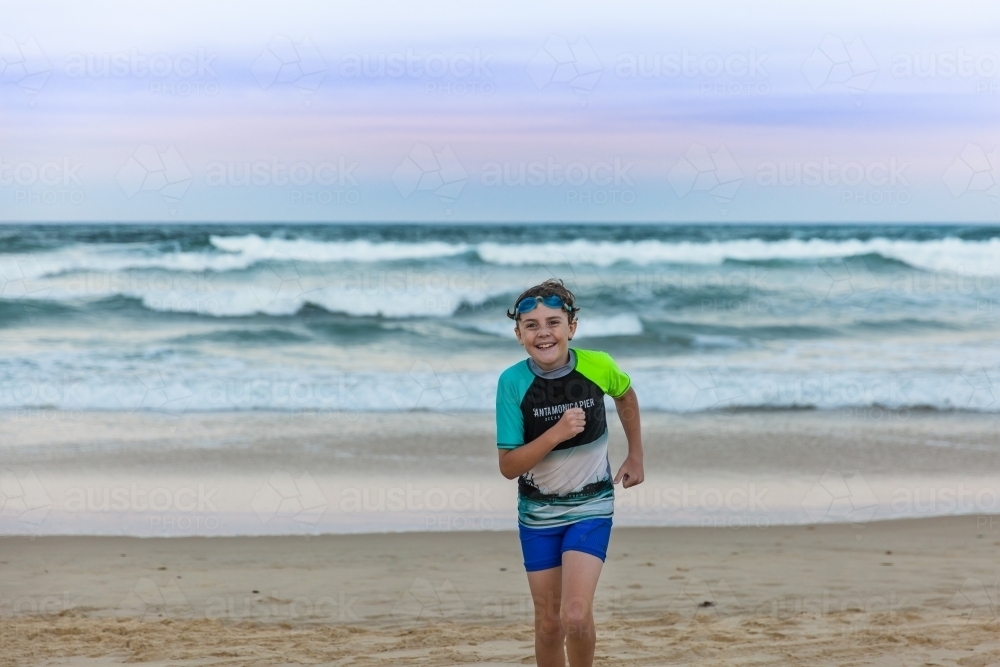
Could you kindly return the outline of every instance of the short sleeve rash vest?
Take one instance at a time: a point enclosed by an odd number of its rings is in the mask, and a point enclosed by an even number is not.
[[[589,518],[612,516],[614,497],[608,452],[608,431],[603,395],[619,398],[630,388],[630,380],[607,353],[570,348],[570,361],[566,366],[544,373],[528,358],[508,368],[500,376],[496,398],[497,446],[502,449],[513,449],[534,440],[557,422],[567,409],[578,407],[584,410],[586,420],[584,430],[572,438],[559,444],[534,467],[519,478],[518,522],[530,527],[560,526]]]

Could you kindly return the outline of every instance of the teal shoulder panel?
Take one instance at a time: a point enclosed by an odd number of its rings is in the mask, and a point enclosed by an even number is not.
[[[599,386],[604,392],[614,398],[620,398],[629,388],[631,383],[628,375],[621,370],[610,355],[601,351],[583,350],[574,348],[577,358],[576,370]]]
[[[506,369],[500,376],[497,389],[496,400],[496,440],[498,448],[511,449],[524,444],[524,427],[521,403],[525,394],[532,383],[535,377],[524,360]]]

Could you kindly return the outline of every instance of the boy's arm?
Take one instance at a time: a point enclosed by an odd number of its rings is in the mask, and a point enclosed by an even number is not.
[[[628,446],[628,454],[626,458],[615,477],[614,484],[623,481],[623,488],[628,488],[642,483],[644,479],[643,456],[638,399],[633,389],[630,387],[623,395],[615,399],[616,408],[627,438]]]
[[[554,448],[563,441],[568,440],[584,430],[585,422],[585,416],[583,410],[579,408],[572,408],[565,411],[557,423],[531,442],[512,449],[498,449],[500,472],[508,479],[515,479],[532,468]]]

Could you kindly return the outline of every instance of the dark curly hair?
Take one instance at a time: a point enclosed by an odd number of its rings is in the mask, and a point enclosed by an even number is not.
[[[568,308],[569,320],[572,323],[576,317],[576,312],[581,309],[575,306],[575,297],[571,291],[566,287],[561,279],[553,278],[545,281],[526,290],[518,296],[514,303],[514,311],[508,310],[507,313],[508,318],[518,321],[520,316],[516,309],[519,302],[526,297],[532,297],[537,296],[546,297],[555,295],[560,297]]]

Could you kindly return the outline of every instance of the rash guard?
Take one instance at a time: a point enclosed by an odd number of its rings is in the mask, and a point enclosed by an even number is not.
[[[543,371],[530,359],[519,362],[506,369],[500,376],[496,398],[497,446],[501,449],[513,449],[533,441],[557,422],[568,408],[580,407],[585,411],[585,429],[572,438],[559,444],[530,470],[519,477],[518,522],[529,527],[544,527],[565,525],[589,518],[612,517],[614,497],[608,450],[608,430],[603,395],[620,398],[630,388],[630,379],[606,352],[569,348],[570,360],[566,365],[548,372]]]

